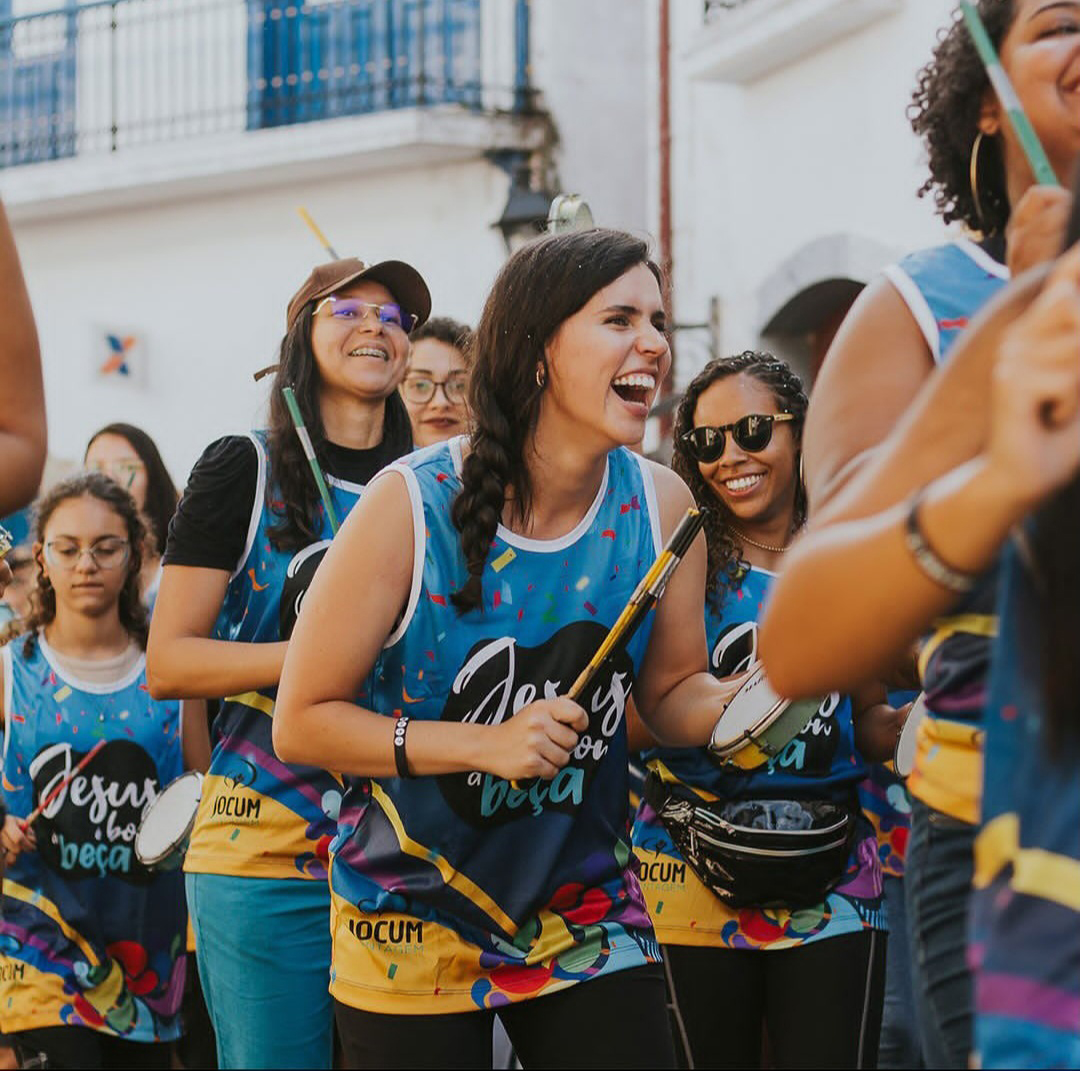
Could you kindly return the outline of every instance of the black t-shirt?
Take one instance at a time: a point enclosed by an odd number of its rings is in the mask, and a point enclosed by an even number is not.
[[[210,444],[196,463],[170,526],[163,564],[220,569],[230,573],[236,569],[244,552],[258,481],[258,460],[254,443],[247,436],[226,436]],[[322,448],[327,474],[351,483],[366,484],[385,466],[397,459],[385,440],[372,449],[350,449],[327,441]]]

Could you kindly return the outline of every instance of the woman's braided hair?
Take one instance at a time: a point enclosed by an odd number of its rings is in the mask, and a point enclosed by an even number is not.
[[[986,236],[1003,233],[1011,214],[1000,138],[985,137],[979,151],[978,176],[979,205],[971,189],[970,166],[984,100],[990,86],[986,71],[964,22],[956,10],[950,25],[941,31],[932,59],[920,72],[907,114],[914,131],[923,141],[928,152],[929,177],[918,192],[920,196],[932,195],[937,211],[946,223],[957,221]],[[976,5],[995,47],[999,48],[1015,17],[1015,0],[978,0]]]
[[[74,476],[58,484],[39,500],[35,507],[34,536],[36,543],[44,543],[45,530],[55,510],[66,501],[82,498],[95,498],[109,507],[125,524],[129,546],[129,557],[126,565],[127,575],[119,597],[119,622],[144,651],[148,634],[148,614],[141,596],[141,572],[146,534],[146,529],[134,500],[127,490],[102,473],[89,472]],[[36,641],[38,630],[52,623],[56,615],[56,592],[38,560],[35,587],[30,596],[31,613],[17,623],[19,634],[25,634],[24,655],[31,658]]]
[[[699,399],[706,390],[717,381],[740,374],[749,375],[772,391],[779,409],[797,417],[790,425],[796,446],[800,445],[808,402],[801,379],[785,362],[768,353],[753,351],[746,351],[733,357],[711,360],[690,383],[679,405],[675,421],[672,469],[687,483],[698,505],[707,510],[704,528],[707,542],[707,590],[719,610],[728,593],[738,590],[750,566],[741,555],[741,545],[730,531],[730,513],[707,484],[695,459],[690,454],[682,437],[694,428],[694,415]],[[800,478],[797,484],[794,506],[793,530],[797,530],[805,523],[807,512],[806,491]]]
[[[647,266],[660,283],[660,270],[649,258],[648,244],[628,233],[607,229],[591,230],[541,238],[516,251],[500,272],[487,299],[474,336],[469,398],[473,422],[470,451],[463,464],[462,486],[452,505],[452,520],[460,535],[469,578],[450,600],[460,613],[483,607],[482,576],[508,497],[519,522],[528,520],[533,492],[525,453],[538,418],[545,388],[538,383],[537,369],[546,369],[546,346],[564,322],[579,311],[602,289],[639,264]]]

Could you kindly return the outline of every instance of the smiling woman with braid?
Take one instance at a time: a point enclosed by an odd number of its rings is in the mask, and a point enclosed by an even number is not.
[[[674,745],[702,744],[732,691],[706,672],[703,616],[705,549],[699,540],[672,578],[655,614],[607,664],[579,705],[564,697],[693,500],[678,477],[632,453],[670,361],[659,273],[642,241],[617,231],[594,230],[536,240],[509,259],[493,287],[477,330],[471,383],[472,435],[422,450],[378,479],[346,523],[314,582],[286,659],[273,732],[279,755],[345,771],[348,788],[332,853],[334,993],[347,1062],[356,1067],[491,1066],[492,1015],[499,1014],[525,1067],[670,1067],[673,1058],[656,942],[633,870],[627,826],[627,704],[631,693],[652,731]]]

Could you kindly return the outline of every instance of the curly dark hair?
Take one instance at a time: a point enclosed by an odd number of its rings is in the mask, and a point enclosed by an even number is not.
[[[302,310],[283,338],[270,396],[268,450],[271,477],[267,487],[268,502],[278,499],[285,504],[270,505],[278,519],[268,532],[275,549],[295,552],[320,539],[320,496],[284,399],[283,387],[292,386],[319,464],[326,469],[325,446],[327,440],[318,400],[320,377],[311,342],[312,320],[315,302],[311,301]],[[394,459],[412,451],[412,430],[407,410],[398,390],[393,390],[385,400],[383,441]]]
[[[472,358],[473,331],[468,325],[449,317],[432,317],[414,331],[409,338],[413,344],[424,339],[434,339],[458,350],[468,366]]]
[[[148,613],[141,596],[140,574],[146,529],[135,502],[127,490],[102,473],[88,472],[74,476],[59,483],[35,503],[34,541],[43,544],[45,530],[55,510],[64,502],[85,497],[96,498],[114,511],[124,522],[130,549],[125,582],[120,594],[118,608],[121,625],[144,651],[148,633]],[[56,615],[56,595],[52,585],[38,560],[34,591],[30,594],[31,612],[19,622],[19,634],[25,633],[24,652],[26,657],[31,657],[39,629],[52,623]]]
[[[507,489],[512,487],[517,518],[524,521],[530,515],[532,488],[525,458],[526,446],[537,422],[544,390],[537,382],[537,367],[545,367],[545,347],[562,323],[582,309],[596,293],[639,264],[648,267],[663,290],[660,268],[650,259],[647,242],[624,232],[601,228],[537,238],[516,252],[502,268],[487,299],[476,331],[469,394],[473,423],[470,452],[464,462],[461,489],[453,502],[451,518],[459,532],[469,575],[465,585],[450,598],[459,613],[483,607],[482,574],[506,504]]]
[[[985,69],[958,9],[949,26],[940,31],[932,59],[920,72],[907,114],[914,131],[923,141],[928,152],[929,177],[919,191],[919,196],[932,195],[938,213],[947,224],[957,220],[987,237],[1004,232],[1011,213],[1000,137],[984,137],[979,154],[977,185],[979,204],[973,194],[970,173],[972,152],[977,138],[984,96],[991,87]],[[976,5],[995,47],[999,48],[1015,17],[1015,0],[977,0]]]
[[[705,481],[697,462],[690,454],[682,437],[694,428],[694,412],[703,393],[717,381],[740,374],[749,375],[772,391],[779,409],[796,417],[791,424],[794,440],[800,445],[808,402],[801,379],[785,362],[766,352],[745,351],[739,355],[711,360],[690,383],[679,405],[675,418],[672,469],[686,482],[699,506],[707,510],[704,528],[707,544],[707,589],[717,609],[721,607],[728,594],[738,590],[750,566],[741,553],[741,545],[731,532],[729,513]],[[793,530],[797,530],[805,523],[807,512],[806,492],[800,479],[796,489]]]

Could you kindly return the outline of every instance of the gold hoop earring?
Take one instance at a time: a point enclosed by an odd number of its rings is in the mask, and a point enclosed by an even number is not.
[[[978,175],[978,169],[981,149],[985,136],[984,132],[980,130],[974,142],[971,155],[969,180],[977,217],[979,221],[981,231],[985,233],[986,228],[979,190]]]
[[[535,379],[538,388],[543,389],[546,384],[546,367],[541,363],[536,366]]]

